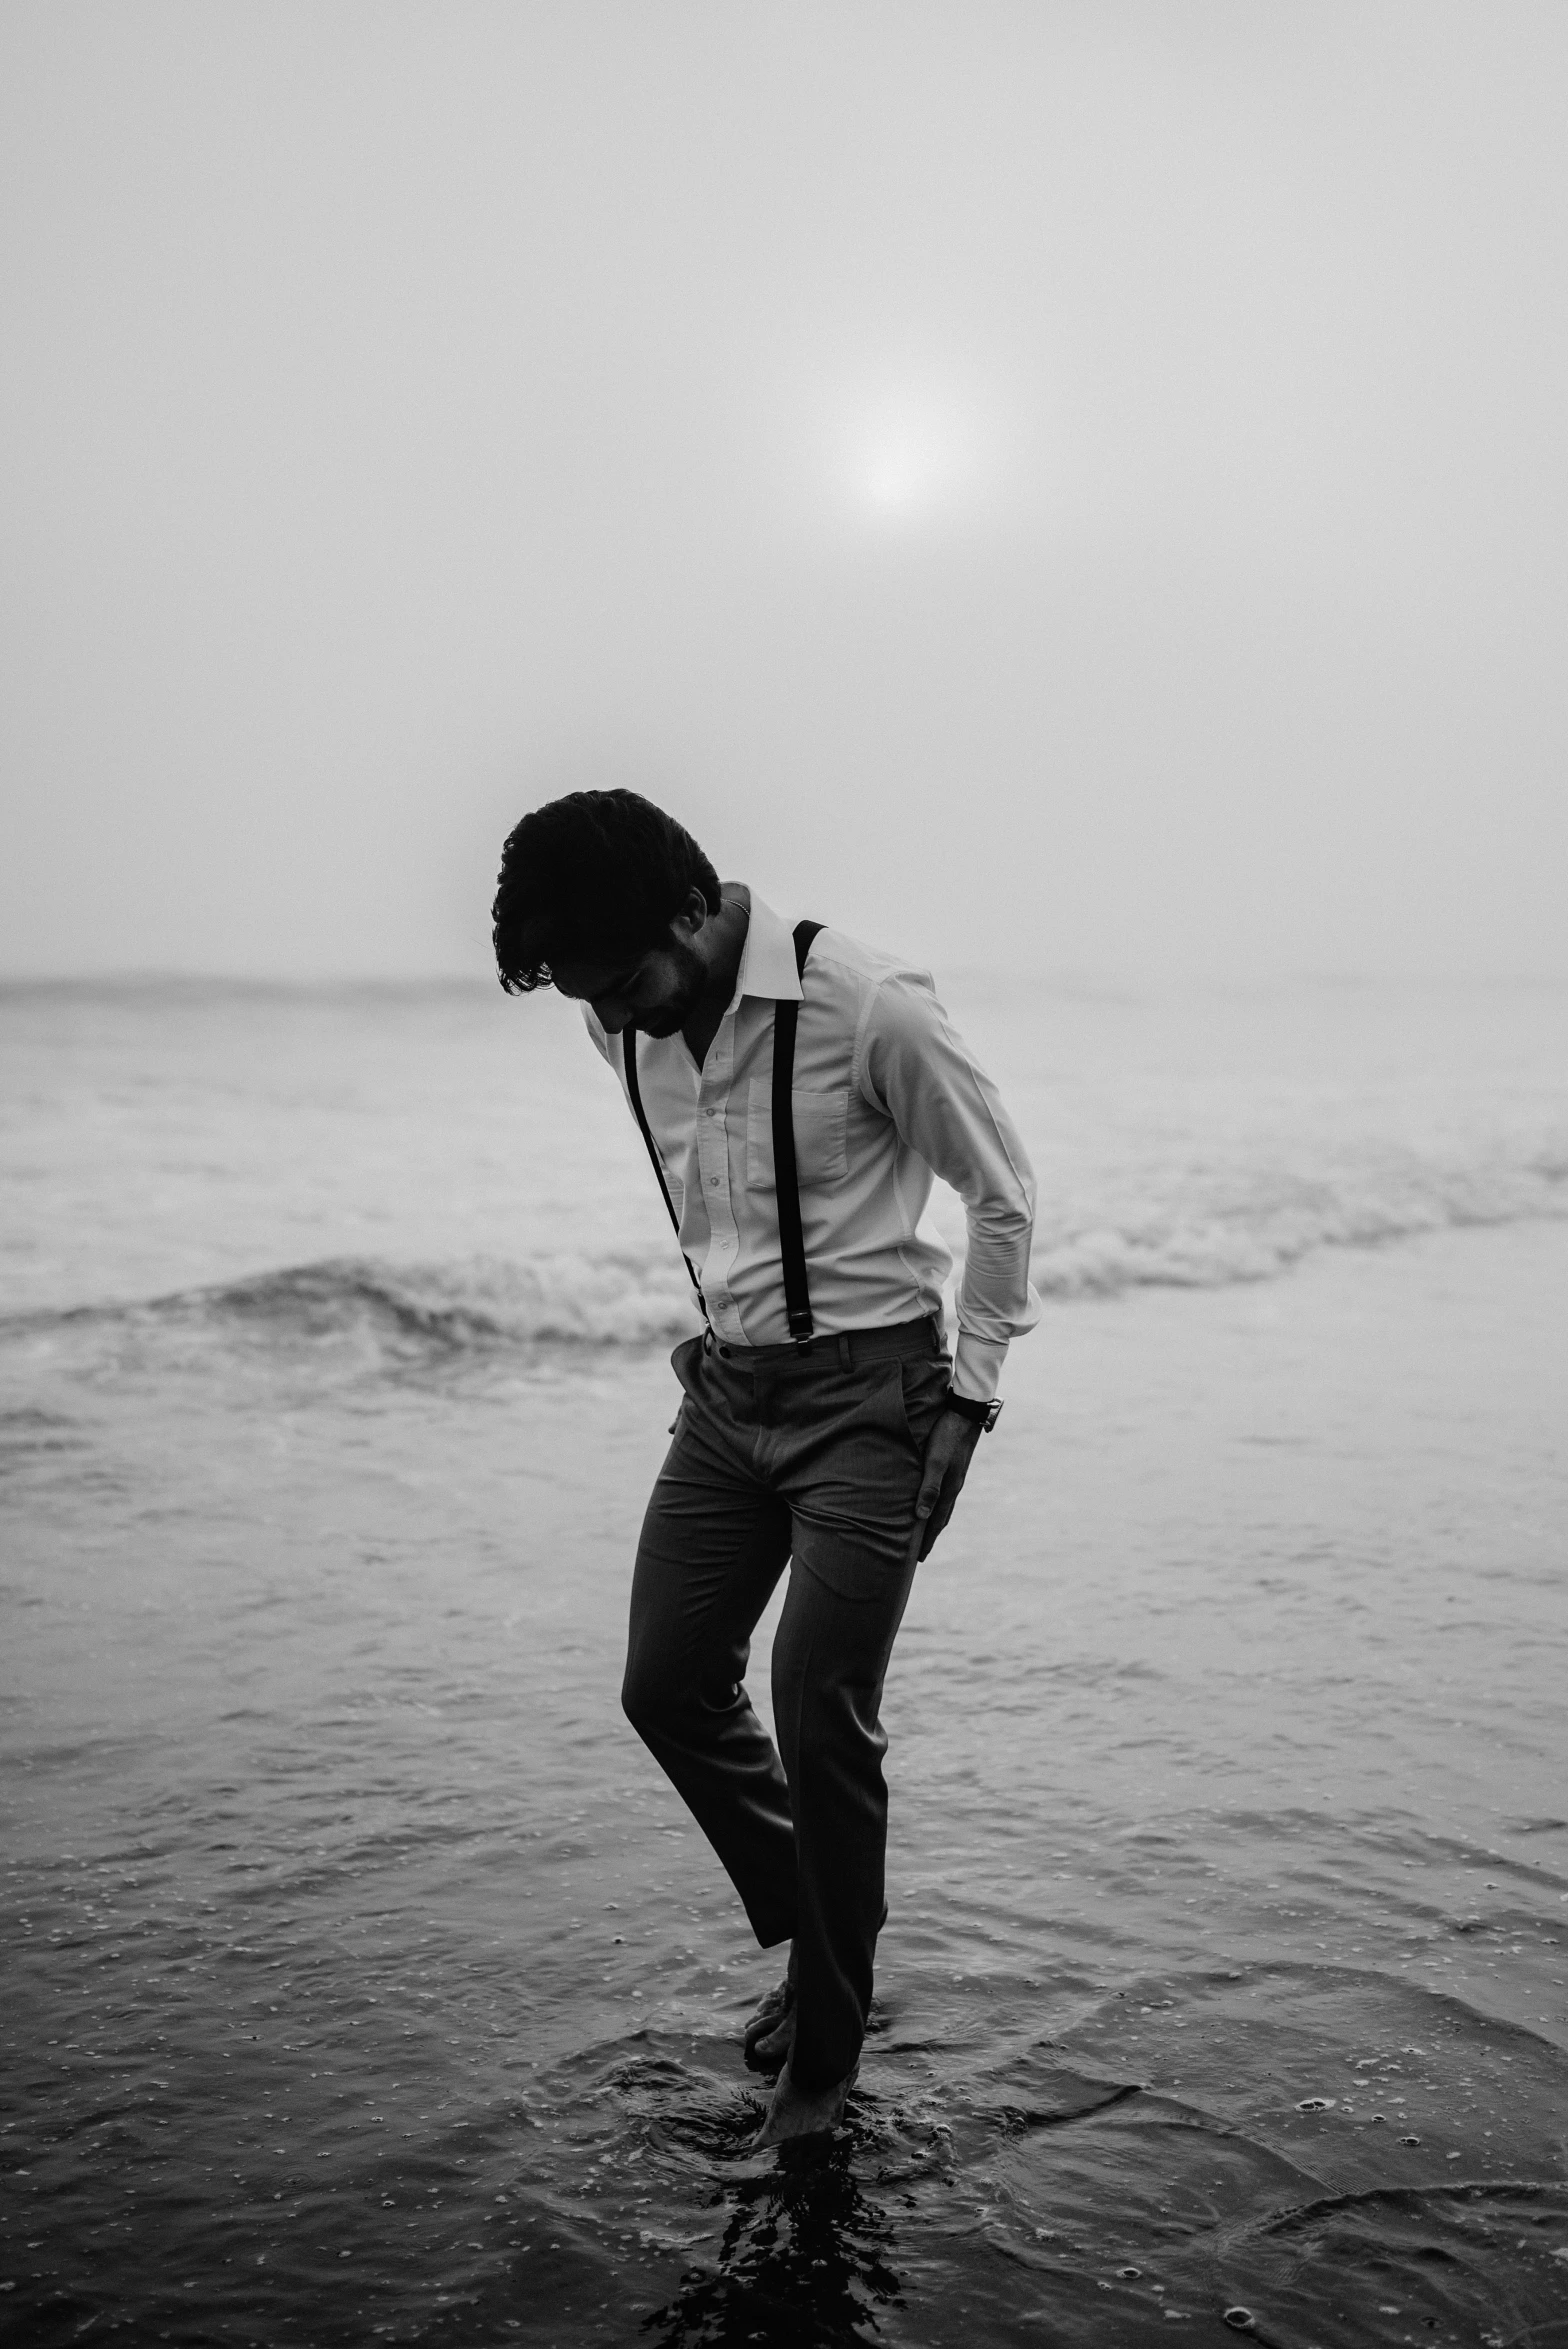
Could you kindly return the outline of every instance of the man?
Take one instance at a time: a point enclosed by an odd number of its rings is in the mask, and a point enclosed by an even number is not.
[[[859,2066],[884,1905],[886,1805],[879,1710],[884,1675],[917,1565],[948,1522],[994,1400],[1007,1343],[1039,1316],[1027,1275],[1035,1189],[1027,1159],[995,1091],[950,1026],[926,976],[830,927],[789,928],[742,884],[721,884],[702,850],[672,818],[632,792],[578,792],[527,815],[506,841],[492,923],[498,971],[509,992],[548,984],[582,1002],[590,1038],[621,1082],[654,1164],[707,1324],[671,1358],[684,1393],[673,1442],[646,1511],[633,1581],[624,1709],[707,1833],[763,1947],[792,1943],[788,1973],[747,2027],[747,2058],[779,2073],[758,2147],[834,2127]],[[941,1297],[949,1254],[920,1224],[935,1170],[964,1200],[969,1234],[954,1359],[946,1351]],[[776,1753],[743,1689],[751,1633],[786,1564],[793,1569],[772,1658]]]

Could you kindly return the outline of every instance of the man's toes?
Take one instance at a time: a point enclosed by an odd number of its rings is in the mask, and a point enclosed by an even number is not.
[[[794,2043],[796,2025],[794,2013],[790,2012],[780,2020],[773,2029],[759,2038],[748,2051],[752,2060],[760,2069],[776,2069],[784,2064]]]
[[[786,2018],[788,2011],[781,2002],[770,2001],[756,2011],[746,2025],[743,2036],[743,2046],[748,2056],[761,2041],[771,2036]]]
[[[747,2022],[743,2034],[743,2048],[749,2059],[760,2041],[771,2035],[792,2012],[794,2003],[794,1989],[787,1976],[759,2004]]]

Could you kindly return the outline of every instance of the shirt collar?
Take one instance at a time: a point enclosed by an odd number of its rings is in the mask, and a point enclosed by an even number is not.
[[[803,989],[797,968],[792,929],[753,891],[749,891],[749,924],[738,973],[734,1004],[745,996],[775,1000],[802,1000]]]

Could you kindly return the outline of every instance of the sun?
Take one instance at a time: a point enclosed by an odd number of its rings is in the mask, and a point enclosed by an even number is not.
[[[968,520],[987,505],[997,484],[1001,457],[998,419],[974,392],[929,381],[885,387],[846,403],[838,421],[835,469],[841,492],[864,523],[907,528]]]
[[[854,475],[860,501],[868,510],[893,518],[914,516],[938,509],[952,499],[964,471],[962,448],[953,434],[935,427],[931,419],[913,418],[883,424],[857,453]]]

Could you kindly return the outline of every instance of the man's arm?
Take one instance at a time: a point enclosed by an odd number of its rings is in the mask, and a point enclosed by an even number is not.
[[[908,973],[883,980],[865,1025],[864,1075],[867,1094],[892,1118],[901,1136],[959,1195],[965,1207],[968,1246],[960,1289],[953,1387],[957,1395],[979,1403],[995,1397],[1009,1341],[1035,1325],[1041,1306],[1028,1278],[1036,1189],[1026,1152],[995,1087],[949,1022],[928,981]],[[919,1556],[927,1555],[952,1513],[982,1430],[978,1421],[945,1410],[930,1438],[917,1508]]]

